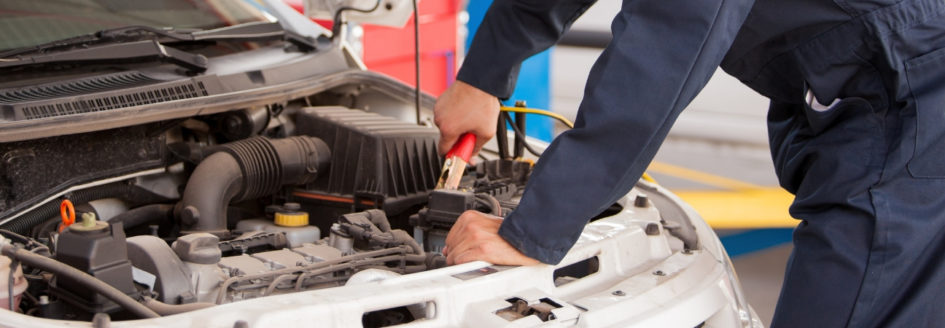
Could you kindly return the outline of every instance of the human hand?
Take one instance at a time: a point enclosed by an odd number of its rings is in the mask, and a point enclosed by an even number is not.
[[[500,265],[532,265],[540,262],[521,253],[497,233],[502,222],[501,218],[485,214],[477,211],[468,210],[461,215],[451,229],[446,239],[446,246],[443,251],[447,258],[447,265],[459,264],[479,260]]]
[[[455,81],[438,99],[434,108],[434,121],[440,130],[439,153],[445,155],[463,133],[472,133],[477,137],[473,155],[478,154],[484,144],[495,135],[499,112],[499,103],[496,97],[461,81]]]

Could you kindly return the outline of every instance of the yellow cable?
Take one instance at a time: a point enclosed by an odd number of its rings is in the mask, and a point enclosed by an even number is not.
[[[525,113],[536,114],[547,116],[556,119],[564,124],[569,128],[573,128],[574,124],[569,120],[563,116],[559,114],[545,110],[530,108],[521,107],[501,106],[501,111],[521,113]]]

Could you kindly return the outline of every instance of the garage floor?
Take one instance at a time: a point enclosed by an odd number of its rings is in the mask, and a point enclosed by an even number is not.
[[[766,100],[720,71],[713,78],[705,90],[682,115],[661,148],[648,172],[662,185],[677,193],[695,207],[716,230],[733,259],[736,270],[751,305],[765,324],[770,322],[781,287],[786,261],[791,251],[790,240],[791,228],[797,223],[786,214],[791,197],[778,187],[767,147],[765,123]],[[553,48],[551,56],[552,110],[573,119],[583,91],[583,86],[587,73],[601,49],[563,47]],[[596,21],[610,21],[605,15],[612,14],[592,8],[583,19],[597,16]],[[607,8],[609,1],[600,1],[597,6]],[[588,27],[579,23],[575,27]]]

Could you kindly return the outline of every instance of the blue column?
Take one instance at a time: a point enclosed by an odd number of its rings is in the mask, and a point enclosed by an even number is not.
[[[550,49],[533,56],[523,62],[514,92],[506,104],[510,106],[517,100],[526,100],[528,107],[550,110]],[[477,30],[492,0],[469,0],[467,11],[469,15],[469,21],[467,25],[469,32],[466,42],[466,48],[468,49]],[[550,141],[553,136],[553,119],[538,115],[529,115],[526,121],[527,125],[526,134],[545,141]]]

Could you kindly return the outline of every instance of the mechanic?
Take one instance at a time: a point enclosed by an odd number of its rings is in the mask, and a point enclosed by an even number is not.
[[[679,114],[698,93],[718,66],[770,100],[768,124],[771,152],[781,185],[796,196],[789,213],[801,221],[794,233],[794,246],[772,327],[930,327],[944,324],[945,276],[945,191],[945,3],[941,0],[626,0],[612,24],[613,39],[591,69],[574,128],[556,138],[537,164],[518,208],[503,220],[476,212],[465,212],[448,235],[446,253],[451,264],[482,260],[497,264],[558,263],[575,242],[587,221],[633,188]],[[510,97],[521,61],[551,46],[594,1],[584,0],[495,0],[485,17],[456,79],[435,105],[435,121],[441,130],[440,152],[446,152],[463,132],[478,135],[478,148],[496,132],[499,99]]]

